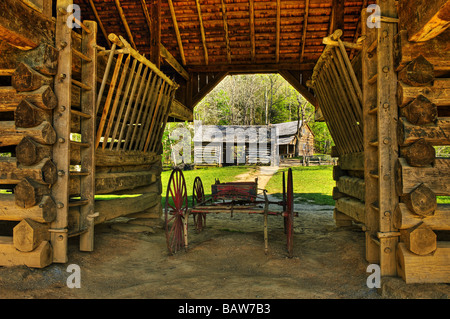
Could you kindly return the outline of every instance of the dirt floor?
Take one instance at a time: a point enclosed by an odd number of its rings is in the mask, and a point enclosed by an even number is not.
[[[450,285],[407,285],[399,278],[384,279],[382,289],[369,289],[366,284],[368,263],[364,260],[364,234],[358,225],[338,229],[334,223],[331,206],[298,204],[295,208],[299,215],[295,219],[294,258],[287,257],[282,217],[269,216],[269,254],[264,254],[263,227],[263,218],[259,215],[234,214],[232,218],[227,214],[208,214],[207,227],[202,233],[196,233],[190,226],[189,237],[189,251],[168,256],[162,222],[151,228],[140,229],[129,223],[129,219],[121,218],[96,226],[95,231],[95,251],[88,253],[78,251],[78,238],[69,239],[69,264],[77,264],[81,271],[81,288],[67,288],[66,281],[71,273],[67,272],[67,264],[53,264],[43,269],[32,269],[25,267],[0,267],[0,298],[95,298],[108,299],[112,298],[229,299],[324,299],[439,298],[449,299]],[[240,176],[243,180],[255,176]],[[259,181],[263,182],[264,171]]]

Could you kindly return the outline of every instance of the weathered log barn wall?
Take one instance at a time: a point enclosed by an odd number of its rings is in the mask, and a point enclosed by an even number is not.
[[[7,0],[0,3],[0,35],[2,42],[0,57],[0,186],[0,265],[26,265],[30,267],[44,267],[53,262],[68,262],[67,241],[69,237],[80,236],[80,250],[92,251],[94,247],[93,233],[94,225],[121,216],[133,217],[133,222],[147,225],[157,223],[161,215],[161,138],[168,115],[177,116],[181,109],[170,110],[177,85],[162,74],[149,67],[150,62],[135,52],[134,56],[119,45],[122,41],[115,39],[118,51],[112,53],[96,46],[97,23],[83,20],[83,30],[75,32],[66,26],[68,14],[64,10],[71,1],[60,0],[57,4],[56,18],[51,16],[51,2],[34,0],[30,2]],[[128,197],[114,195],[133,195]],[[98,94],[98,106],[95,98]]]
[[[352,67],[361,89],[361,98],[357,86],[344,85],[350,80],[351,72],[337,72],[342,62],[333,50],[333,36],[324,40],[331,47],[324,52],[313,76],[313,85],[318,95],[320,110],[328,124],[336,144],[334,155],[339,155],[339,165],[334,168],[333,177],[337,183],[332,193],[336,203],[334,216],[337,226],[346,226],[356,222],[363,225],[366,235],[366,258],[368,262],[379,264],[383,276],[400,276],[408,283],[450,283],[450,244],[447,240],[450,228],[447,204],[437,204],[436,195],[450,196],[450,162],[448,158],[436,158],[434,146],[450,144],[449,120],[450,100],[448,93],[450,72],[448,52],[450,48],[448,15],[450,8],[450,1],[435,1],[431,4],[424,1],[398,1],[398,8],[393,1],[376,1],[381,9],[381,28],[370,28],[363,22],[359,51],[352,61]],[[361,21],[367,21],[371,13],[363,9]],[[340,91],[337,83],[333,84],[333,79],[342,82]],[[324,88],[326,83],[331,86],[330,90]]]

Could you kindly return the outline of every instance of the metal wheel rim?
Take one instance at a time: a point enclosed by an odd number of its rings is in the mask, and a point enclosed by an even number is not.
[[[165,210],[165,223],[166,241],[168,249],[171,254],[175,253],[184,247],[184,238],[185,234],[184,225],[184,220],[187,212],[188,206],[187,191],[184,176],[180,169],[174,169],[170,176],[166,193]],[[170,202],[172,199],[172,205]]]
[[[193,194],[192,198],[193,206],[195,207],[198,203],[202,203],[205,199],[204,190],[202,182],[200,177],[197,176],[194,181],[193,188]],[[200,232],[206,225],[206,213],[194,213],[193,216],[195,229]]]

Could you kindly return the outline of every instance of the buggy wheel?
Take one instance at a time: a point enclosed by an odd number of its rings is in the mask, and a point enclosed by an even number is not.
[[[292,171],[293,170],[289,169],[287,178],[286,197],[286,207],[284,220],[285,222],[285,230],[287,241],[286,241],[289,257],[293,257],[293,245],[294,223],[294,209],[293,186]]]
[[[187,224],[188,204],[186,184],[182,171],[177,168],[172,171],[170,176],[166,193],[165,210],[165,228],[167,247],[171,255],[175,253],[183,248],[187,249]]]
[[[197,176],[194,181],[193,188],[193,194],[192,199],[193,207],[195,207],[199,204],[203,203],[205,201],[205,197],[203,185],[200,177]],[[194,224],[196,231],[201,232],[206,225],[206,213],[193,213]]]

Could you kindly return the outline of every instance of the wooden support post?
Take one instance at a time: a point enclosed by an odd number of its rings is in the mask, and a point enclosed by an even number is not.
[[[58,75],[54,85],[55,93],[58,98],[58,106],[53,116],[53,123],[58,139],[53,148],[53,160],[58,169],[58,181],[52,187],[52,196],[57,204],[57,218],[51,225],[51,242],[53,249],[53,262],[60,263],[66,263],[68,259],[67,252],[67,234],[69,199],[69,176],[70,154],[70,123],[71,115],[70,111],[71,101],[72,59],[72,30],[66,26],[67,14],[64,13],[67,6],[73,4],[73,0],[58,0],[56,6],[57,11],[55,38],[56,46],[60,47],[58,62]]]
[[[377,57],[370,53],[370,45],[377,40],[376,35],[376,29],[372,29],[368,28],[366,23],[361,23],[362,32],[362,36],[367,37],[363,43],[362,58],[362,90],[363,96],[362,103],[363,111],[364,163],[365,201],[365,212],[366,214],[364,223],[366,227],[365,254],[366,260],[370,263],[379,263],[380,254],[379,248],[371,238],[375,235],[378,229],[379,222],[379,213],[371,204],[378,201],[378,180],[372,177],[371,172],[378,169],[378,158],[377,149],[370,146],[370,142],[377,138],[377,117],[369,111],[377,106],[377,89],[368,82],[370,76],[376,72],[377,64]],[[367,9],[362,9],[361,21],[367,21],[368,16]]]
[[[96,82],[97,68],[97,51],[95,47],[97,43],[97,23],[93,21],[83,21],[89,32],[83,29],[82,38],[82,53],[88,57],[91,61],[83,61],[82,66],[82,74],[81,79],[83,83],[91,87],[92,90],[82,92],[81,103],[81,111],[89,117],[81,119],[81,131],[82,141],[87,142],[90,146],[80,148],[81,161],[80,164],[83,172],[89,175],[81,177],[80,186],[80,195],[83,200],[88,202],[80,207],[80,228],[87,231],[80,235],[80,251],[93,251],[94,247],[94,228],[93,219],[95,215],[94,208],[95,184],[95,150],[93,145],[95,133],[96,103]]]
[[[396,92],[397,79],[397,75],[394,68],[394,37],[397,32],[397,25],[395,24],[381,21],[381,29],[377,29],[378,34],[377,57],[378,61],[377,68],[377,88],[378,94],[377,98],[378,116],[377,120],[378,124],[378,155],[379,197],[378,201],[379,207],[379,231],[389,233],[395,231],[391,217],[398,202],[398,197],[395,191],[396,187],[395,180],[395,167],[398,155],[397,136],[397,128],[394,119],[398,118],[398,112]],[[392,276],[396,274],[395,247],[399,237],[390,237],[380,242],[380,264],[382,276]],[[394,0],[389,0],[385,1],[376,1],[380,7],[382,16],[396,18],[397,16],[397,10]]]

